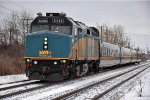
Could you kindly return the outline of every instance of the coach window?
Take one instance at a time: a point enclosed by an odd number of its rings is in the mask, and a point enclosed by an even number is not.
[[[106,53],[105,55],[107,56],[108,55],[107,52],[107,48],[106,48],[105,52],[106,50],[105,54]]]
[[[105,56],[105,47],[103,47],[103,56]]]
[[[117,58],[118,54],[118,50],[115,50],[115,55]]]
[[[107,54],[107,48],[105,48],[105,57]]]
[[[113,50],[113,55],[114,57],[115,53],[114,51],[116,50]]]
[[[103,50],[104,52],[104,57],[106,54],[106,48],[104,46]]]
[[[104,56],[106,56],[106,48],[104,46]]]
[[[112,55],[112,51],[114,50],[111,50],[111,57]]]

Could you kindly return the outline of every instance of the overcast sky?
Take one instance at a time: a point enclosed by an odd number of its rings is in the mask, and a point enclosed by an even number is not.
[[[26,9],[30,11],[36,17],[37,12],[42,12],[44,16],[46,12],[64,12],[68,15],[67,16],[71,17],[75,20],[78,20],[84,23],[88,26],[97,26],[97,22],[100,25],[107,24],[108,26],[119,25],[123,25],[124,27],[125,33],[128,33],[127,36],[131,35],[130,36],[132,40],[133,44],[135,41],[135,45],[138,46],[138,44],[141,48],[145,48],[146,46],[150,47],[150,1],[142,1],[144,0],[138,1],[134,0],[132,1],[126,0],[128,1],[123,0],[119,1],[118,0],[108,1],[110,0],[104,1],[99,1],[87,0],[89,1],[83,0],[85,1],[79,0],[52,0],[40,0],[42,1],[36,0],[11,0],[13,1],[7,0],[0,0],[0,11],[1,15],[5,15],[6,11],[8,14],[12,10],[19,10]]]

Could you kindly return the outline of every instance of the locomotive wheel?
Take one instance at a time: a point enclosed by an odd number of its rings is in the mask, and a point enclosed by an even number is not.
[[[98,73],[100,69],[99,66],[99,62],[94,62],[93,65],[93,71],[94,73]]]
[[[100,70],[99,63],[99,62],[96,62],[97,72],[98,74]]]
[[[70,65],[68,69],[69,73],[69,74],[68,78],[77,77],[77,71],[75,66],[71,65]]]

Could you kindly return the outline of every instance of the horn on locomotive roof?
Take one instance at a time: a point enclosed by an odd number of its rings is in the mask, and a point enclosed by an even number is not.
[[[58,16],[65,17],[66,15],[67,14],[62,12],[60,13],[46,13],[46,16]]]
[[[62,16],[66,16],[66,13],[62,12],[58,15]]]
[[[42,13],[40,12],[37,13],[38,16],[42,16]]]

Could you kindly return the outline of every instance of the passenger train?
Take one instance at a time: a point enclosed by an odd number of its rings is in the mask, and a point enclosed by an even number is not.
[[[112,44],[101,41],[99,30],[95,27],[89,27],[84,24],[84,23],[77,21],[73,20],[73,19],[68,17],[63,13],[46,13],[46,16],[44,16],[40,13],[38,13],[38,15],[33,21],[32,20],[30,34],[29,32],[26,36],[25,45],[25,56],[24,56],[26,64],[26,73],[27,77],[31,80],[39,80],[58,81],[62,80],[67,79],[70,77],[76,77],[85,75],[91,72],[96,73],[100,70],[104,68],[109,67],[118,66],[123,64],[138,63],[141,61],[141,55],[140,51],[135,51],[137,50],[127,48]]]

